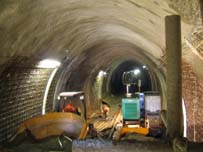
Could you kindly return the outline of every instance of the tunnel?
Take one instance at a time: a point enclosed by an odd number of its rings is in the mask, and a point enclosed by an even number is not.
[[[185,0],[113,0],[57,0],[34,0],[0,0],[0,103],[0,150],[4,150],[4,146],[15,133],[21,124],[29,119],[51,113],[57,112],[58,98],[61,92],[83,91],[84,95],[87,119],[100,112],[101,108],[101,101],[107,102],[111,108],[111,115],[121,104],[122,99],[126,93],[126,87],[123,83],[123,73],[137,69],[141,70],[141,85],[139,89],[138,82],[129,89],[133,92],[143,92],[147,94],[154,93],[160,95],[161,104],[160,108],[166,115],[162,116],[168,134],[167,141],[174,141],[178,138],[189,146],[189,151],[197,151],[202,148],[203,136],[203,94],[203,46],[202,9],[203,4],[202,0],[189,1]],[[79,146],[84,145],[83,141],[76,141]],[[143,144],[138,146],[138,150],[142,150]],[[145,151],[149,150],[151,145],[149,144]],[[121,150],[126,144],[121,143]],[[158,148],[166,148],[161,144]],[[134,146],[140,143],[132,142]]]
[[[116,95],[123,94],[127,93],[126,92],[126,88],[124,84],[123,86],[122,79],[123,73],[126,72],[131,71],[136,69],[140,69],[142,74],[139,79],[142,80],[143,85],[141,85],[141,89],[143,93],[144,92],[154,90],[151,87],[152,79],[151,81],[150,76],[146,68],[148,68],[144,65],[141,65],[135,62],[129,61],[127,61],[118,66],[117,69],[115,69],[113,74],[112,75],[110,79],[109,90],[110,90],[109,92]],[[132,92],[134,92],[138,91],[137,85],[132,87]]]

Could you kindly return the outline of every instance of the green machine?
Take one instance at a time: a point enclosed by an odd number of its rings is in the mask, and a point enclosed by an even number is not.
[[[123,77],[123,84],[126,85],[126,89],[127,91],[126,96],[122,98],[122,108],[123,122],[123,126],[120,131],[119,135],[120,137],[119,138],[127,133],[136,133],[146,135],[149,133],[149,129],[147,126],[146,120],[145,117],[145,110],[144,97],[144,93],[140,93],[141,79],[140,81],[139,76],[140,72],[139,69],[137,69],[133,71],[124,72]],[[132,85],[140,87],[138,88],[139,92],[135,93],[130,93],[130,89],[129,89]]]
[[[122,101],[122,108],[123,120],[136,120],[140,119],[140,103],[139,98],[123,98]]]
[[[139,91],[140,91],[141,81],[139,78],[140,78],[140,73],[139,69],[136,69],[136,70],[125,72],[123,74],[123,78],[122,80],[124,85],[126,85],[126,91],[127,89],[126,95],[123,99],[122,97],[122,108],[123,120],[124,124],[126,121],[140,121],[140,120],[142,116],[144,120],[143,112],[145,107],[144,106],[144,94],[139,92],[135,93],[135,89],[133,93],[131,92],[130,91],[130,87],[135,86],[133,87],[137,86],[139,87]]]

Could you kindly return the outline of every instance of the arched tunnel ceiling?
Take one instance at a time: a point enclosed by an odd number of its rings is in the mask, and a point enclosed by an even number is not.
[[[169,7],[167,1],[159,0],[110,0],[106,1],[102,0],[42,0],[0,0],[0,40],[1,64],[6,62],[11,56],[30,56],[34,55],[41,58],[55,58],[60,60],[65,56],[77,56],[90,48],[95,48],[95,53],[97,52],[97,48],[93,46],[101,45],[105,48],[107,40],[108,41],[123,43],[127,42],[130,44],[141,48],[154,58],[159,59],[164,53],[165,45],[164,16],[172,14],[177,14],[174,10]],[[183,36],[187,36],[192,31],[193,25],[187,24],[183,22],[182,27]],[[115,49],[119,47],[118,43],[111,43],[111,47]],[[170,5],[175,4],[175,2],[170,2]]]

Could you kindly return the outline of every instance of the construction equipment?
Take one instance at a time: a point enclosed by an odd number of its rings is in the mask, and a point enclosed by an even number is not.
[[[48,113],[44,115],[35,116],[35,117],[25,120],[19,127],[16,133],[10,140],[11,144],[13,141],[13,143],[18,142],[16,143],[22,142],[19,140],[24,140],[25,138],[29,136],[36,140],[41,140],[50,137],[55,136],[59,136],[63,135],[67,136],[71,138],[80,139],[84,139],[86,136],[88,130],[88,126],[86,120],[86,109],[84,99],[84,93],[82,92],[64,92],[59,94],[62,102],[58,102],[58,107],[63,108],[66,104],[65,100],[62,99],[66,97],[69,101],[70,100],[74,98],[79,101],[73,103],[76,108],[77,106],[77,109],[81,109],[80,111],[80,115],[75,113],[69,112],[63,112],[59,111],[59,112]]]
[[[145,95],[144,93],[140,93],[141,82],[139,69],[137,69],[133,71],[124,72],[123,77],[123,84],[126,85],[126,89],[127,91],[126,95],[122,99],[122,109],[123,121],[123,125],[119,130],[119,136],[114,139],[118,140],[123,136],[128,133],[135,133],[145,135],[149,135],[151,130],[149,121],[150,115],[150,105],[154,104],[154,102],[151,104],[147,99],[147,103],[145,100]],[[130,87],[132,87],[132,86],[136,87],[137,85],[139,92],[130,92]],[[154,118],[154,116],[157,116],[160,118],[159,112],[161,112],[158,110],[158,115],[155,114],[154,112],[152,116],[151,114],[151,118]],[[160,99],[157,103],[159,105],[160,103]],[[159,121],[157,125],[158,127],[160,122]],[[148,108],[147,110],[145,109]]]
[[[59,112],[71,112],[79,115],[85,119],[86,121],[86,106],[84,96],[84,92],[80,91],[76,92],[61,92],[58,97],[57,110]],[[70,109],[72,110],[69,110]]]
[[[127,133],[136,133],[146,135],[149,133],[149,127],[145,118],[145,113],[143,95],[145,94],[141,93],[137,93],[132,97],[126,97],[122,99],[122,108],[123,122],[123,126],[120,131],[120,136],[122,136]]]

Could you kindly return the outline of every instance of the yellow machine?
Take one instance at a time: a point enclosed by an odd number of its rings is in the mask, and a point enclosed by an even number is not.
[[[62,92],[64,93],[60,93],[60,100],[59,105],[58,103],[59,108],[64,108],[62,107],[68,103],[65,102],[70,102],[70,100],[77,100],[77,102],[73,102],[74,106],[81,109],[80,114],[80,115],[75,113],[69,112],[61,112],[63,111],[49,113],[42,115],[36,116],[25,121],[20,125],[16,133],[10,140],[10,142],[12,142],[16,140],[19,140],[18,137],[22,138],[22,134],[24,139],[26,136],[30,136],[36,140],[39,140],[47,138],[52,136],[56,136],[65,135],[71,138],[80,139],[84,139],[86,136],[88,130],[88,126],[86,120],[86,109],[84,101],[84,93],[82,92]]]
[[[141,82],[137,79],[138,73],[139,75],[139,70],[136,70],[136,73],[133,71],[124,72],[123,77],[123,84],[126,85],[126,89],[127,91],[126,96],[122,98],[122,111],[123,121],[122,119],[123,125],[121,129],[119,129],[118,137],[116,137],[116,140],[119,140],[120,138],[121,137],[128,133],[134,133],[146,135],[149,133],[149,128],[147,127],[147,123],[145,119],[145,111],[144,98],[144,94],[142,93],[130,93],[130,86],[137,84],[138,80],[140,85]]]
[[[145,114],[144,95],[143,93],[140,93],[136,94],[132,97],[126,97],[122,99],[122,108],[123,122],[123,126],[120,131],[120,137],[128,133],[135,133],[139,134],[148,135],[149,133],[149,127],[146,120]]]

